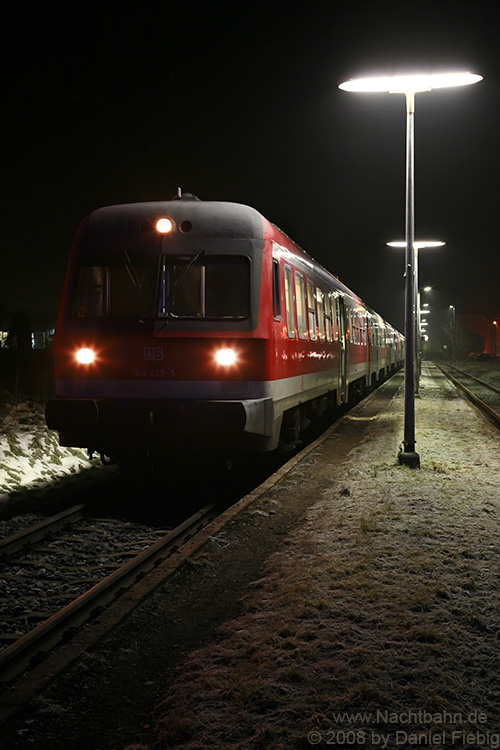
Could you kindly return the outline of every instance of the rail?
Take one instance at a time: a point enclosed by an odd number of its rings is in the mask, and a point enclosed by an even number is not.
[[[497,425],[500,426],[500,412],[482,399],[475,393],[464,385],[450,370],[452,368],[464,376],[477,382],[493,392],[500,393],[500,389],[495,386],[472,375],[452,365],[447,367],[437,364],[438,369],[458,388],[464,393],[466,397]]]
[[[106,605],[122,591],[130,587],[138,578],[146,573],[176,550],[209,522],[218,513],[215,504],[209,504],[126,563],[69,604],[0,652],[0,682],[8,681],[14,678],[29,666],[32,660],[57,645],[68,631],[85,623],[98,608]],[[29,530],[15,535],[21,543],[23,534],[26,541]]]

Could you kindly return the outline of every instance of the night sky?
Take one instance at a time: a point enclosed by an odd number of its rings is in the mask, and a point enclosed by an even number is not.
[[[7,1],[2,10],[3,225],[0,282],[0,321],[7,322],[17,309],[55,317],[72,238],[81,219],[102,205],[172,198],[179,186],[203,199],[240,202],[254,206],[396,326],[403,329],[404,291],[402,251],[386,247],[385,242],[404,238],[405,184],[405,101],[403,95],[346,93],[337,89],[338,82],[355,76],[418,70],[436,71],[465,69],[485,76],[474,86],[417,94],[415,122],[416,239],[444,239],[446,248],[420,251],[420,282],[433,285],[435,316],[452,304],[460,311],[500,315],[498,218],[500,88],[499,15],[494,3],[452,3],[316,2],[246,1],[217,2],[132,0],[70,3]]]

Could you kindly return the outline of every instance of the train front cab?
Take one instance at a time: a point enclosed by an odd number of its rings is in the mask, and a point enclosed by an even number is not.
[[[59,431],[61,445],[80,447],[121,460],[151,444],[162,449],[269,451],[278,445],[282,412],[274,410],[273,350],[269,348],[271,333],[272,270],[270,257],[264,254],[264,219],[253,209],[233,204],[161,203],[101,208],[84,221],[73,244],[57,325],[55,350],[57,397],[49,402],[46,413],[49,426]],[[154,230],[155,219],[167,213],[179,229],[162,238]],[[77,362],[74,355],[85,348],[96,354],[90,363]]]

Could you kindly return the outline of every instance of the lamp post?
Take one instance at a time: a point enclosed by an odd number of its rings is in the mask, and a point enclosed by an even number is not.
[[[456,357],[456,340],[457,336],[456,335],[456,307],[453,305],[449,305],[449,309],[451,310],[451,333],[452,355],[453,359],[457,358]]]
[[[461,73],[453,73],[409,75],[353,79],[339,84],[339,89],[351,92],[380,92],[404,94],[406,99],[406,194],[405,227],[406,260],[405,289],[405,364],[404,368],[405,390],[404,439],[398,457],[400,463],[413,468],[420,467],[420,458],[415,449],[415,389],[414,366],[415,338],[415,309],[416,305],[414,275],[414,120],[415,94],[439,88],[468,85],[482,80],[482,76],[467,72]]]
[[[420,248],[439,247],[444,246],[446,242],[429,240],[427,241],[414,241],[413,246],[413,274],[414,308],[415,312],[414,317],[414,388],[415,395],[419,393],[419,382],[421,371],[421,342],[420,319],[420,296],[418,266],[418,252]],[[386,243],[389,247],[406,247],[406,241],[394,241]]]

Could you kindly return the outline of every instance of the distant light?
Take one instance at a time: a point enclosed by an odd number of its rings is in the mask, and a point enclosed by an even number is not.
[[[173,229],[174,225],[172,221],[168,218],[162,218],[157,221],[156,226],[157,231],[163,234],[170,233]]]
[[[223,348],[218,351],[215,356],[217,362],[221,365],[226,366],[230,366],[235,363],[236,359],[236,355],[233,349],[229,348]]]
[[[351,92],[365,92],[414,93],[428,91],[437,88],[453,87],[473,84],[482,80],[482,76],[468,72],[456,72],[452,73],[428,74],[401,75],[381,77],[373,77],[354,79],[339,84],[340,89]]]
[[[427,286],[423,288],[423,290],[424,292],[428,292],[432,290],[432,287],[431,286]]]
[[[94,353],[91,349],[87,348],[83,348],[78,350],[75,356],[77,360],[80,364],[90,364],[94,361],[95,357]]]

